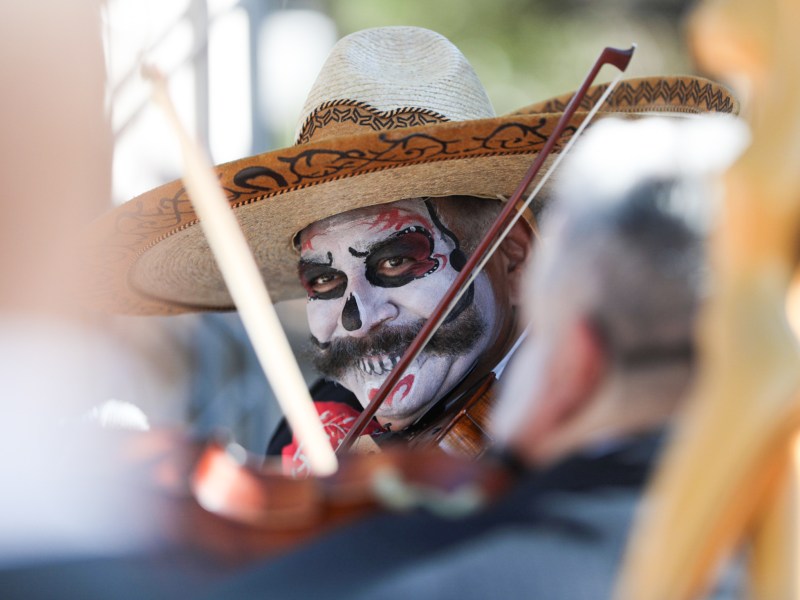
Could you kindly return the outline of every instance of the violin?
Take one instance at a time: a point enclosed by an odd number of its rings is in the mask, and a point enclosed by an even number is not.
[[[223,569],[236,567],[258,559],[276,555],[346,524],[386,511],[404,511],[421,508],[446,517],[456,518],[481,508],[500,496],[512,485],[516,477],[515,469],[499,459],[476,461],[446,454],[434,448],[412,450],[397,445],[375,454],[348,454],[341,457],[339,470],[333,475],[295,478],[284,475],[279,463],[262,464],[238,445],[216,441],[201,444],[173,431],[136,432],[123,440],[127,457],[148,470],[145,477],[161,520],[158,543],[162,552],[186,551]]]

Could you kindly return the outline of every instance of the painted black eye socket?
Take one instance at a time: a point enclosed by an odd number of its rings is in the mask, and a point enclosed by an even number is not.
[[[324,300],[342,297],[347,285],[347,278],[344,273],[327,265],[316,263],[301,263],[299,267],[299,277],[301,283],[306,290],[309,299],[315,300],[320,299]]]
[[[321,275],[313,279],[310,283],[310,285],[317,294],[328,292],[336,288],[341,282],[344,276],[340,273],[336,273],[335,272]]]
[[[414,226],[399,232],[390,238],[372,247],[365,261],[367,280],[375,286],[387,288],[400,287],[434,272],[439,266],[439,260],[433,257],[434,245],[433,238],[428,231],[421,227]]]

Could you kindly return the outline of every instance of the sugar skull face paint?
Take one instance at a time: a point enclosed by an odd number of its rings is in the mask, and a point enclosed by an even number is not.
[[[364,406],[369,402],[417,332],[457,275],[464,262],[459,240],[439,220],[432,206],[421,200],[407,200],[386,205],[356,210],[315,223],[302,232],[299,277],[308,294],[307,312],[311,333],[315,342],[315,362],[320,370],[352,391]],[[453,312],[445,325],[403,376],[378,413],[381,423],[391,422],[395,429],[407,425],[456,384],[470,370],[489,343],[496,310],[491,287],[486,276],[481,274]]]

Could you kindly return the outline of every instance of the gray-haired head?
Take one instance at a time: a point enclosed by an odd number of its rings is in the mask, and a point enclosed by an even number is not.
[[[742,123],[731,117],[703,117],[680,118],[654,117],[631,123],[612,119],[596,124],[568,159],[550,214],[544,216],[543,231],[546,237],[531,281],[528,298],[549,306],[535,307],[531,315],[547,315],[547,320],[558,319],[558,312],[588,318],[603,340],[611,358],[621,364],[644,363],[688,354],[697,302],[702,288],[702,251],[700,241],[715,219],[717,195],[713,177],[735,158],[747,142],[748,134]]]
[[[544,464],[581,447],[660,427],[669,419],[690,383],[695,318],[704,288],[704,231],[713,218],[713,173],[734,157],[733,146],[742,147],[741,128],[731,121],[688,119],[657,119],[626,123],[599,122],[581,141],[566,162],[551,203],[541,221],[541,238],[528,276],[525,305],[533,330],[514,358],[493,417],[496,439],[512,448],[529,464]]]
[[[537,330],[560,327],[564,319],[585,318],[600,337],[611,361],[618,367],[630,367],[690,357],[695,314],[703,287],[703,251],[700,236],[675,208],[688,195],[698,192],[680,178],[642,180],[613,202],[592,202],[590,198],[582,198],[580,202],[568,198],[548,215],[543,230],[547,234],[528,286],[528,297],[535,303],[530,308]]]

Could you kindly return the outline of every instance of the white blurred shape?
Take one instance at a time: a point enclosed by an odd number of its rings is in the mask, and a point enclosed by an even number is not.
[[[495,407],[492,421],[493,435],[500,444],[507,445],[517,432],[521,424],[525,422],[526,416],[538,408],[534,403],[539,398],[540,394],[537,388],[544,380],[543,366],[545,362],[542,354],[543,348],[532,341],[532,334],[528,334],[525,341],[515,353],[511,361],[511,365],[502,381],[502,392],[501,401]]]
[[[117,136],[114,150],[112,172],[112,197],[117,204],[180,176],[179,146],[167,132],[164,120],[150,104],[150,87],[139,74],[142,60],[153,63],[169,75],[171,95],[185,122],[192,125],[195,121],[194,74],[190,63],[194,53],[200,49],[205,40],[195,40],[191,23],[185,18],[190,0],[144,0],[140,2],[113,0],[107,6],[107,37],[106,41],[109,86],[113,91],[111,110],[112,129]]]
[[[144,412],[138,407],[132,403],[115,399],[110,399],[97,406],[93,407],[86,415],[87,420],[96,423],[103,428],[133,430],[138,431],[146,431],[150,429],[149,422]]]
[[[560,203],[588,203],[594,207],[606,202],[617,202],[636,185],[645,179],[678,178],[690,183],[708,178],[720,173],[735,160],[749,143],[749,129],[743,120],[728,115],[654,116],[636,120],[604,119],[591,127],[576,146],[571,156],[565,161],[556,193]],[[672,209],[678,211],[693,225],[706,230],[717,209],[716,198],[709,197],[704,187],[695,187],[703,192],[703,198],[698,198],[692,193],[682,194],[674,199]]]
[[[304,10],[285,10],[273,14],[264,23],[260,33],[259,48],[260,61],[263,66],[259,82],[265,105],[257,109],[263,111],[265,121],[284,138],[289,138],[294,130],[300,110],[309,91],[330,50],[336,42],[336,28],[332,20],[320,12]]]
[[[251,101],[248,21],[246,12],[239,8],[222,14],[212,22],[209,33],[209,96],[210,116],[209,141],[214,162],[226,162],[240,158],[250,153],[252,141],[251,130],[252,114]]]
[[[207,6],[209,14],[213,17],[223,14],[234,9],[241,4],[240,0],[207,0]]]
[[[45,319],[0,319],[0,373],[5,401],[0,410],[5,429],[0,441],[0,473],[5,483],[0,499],[0,564],[4,566],[71,557],[92,556],[128,551],[149,542],[154,532],[147,523],[154,522],[146,513],[148,505],[127,465],[119,461],[119,439],[102,435],[98,428],[82,426],[74,420],[80,408],[89,406],[104,389],[108,377],[124,358],[101,337],[92,336],[85,328]]]

